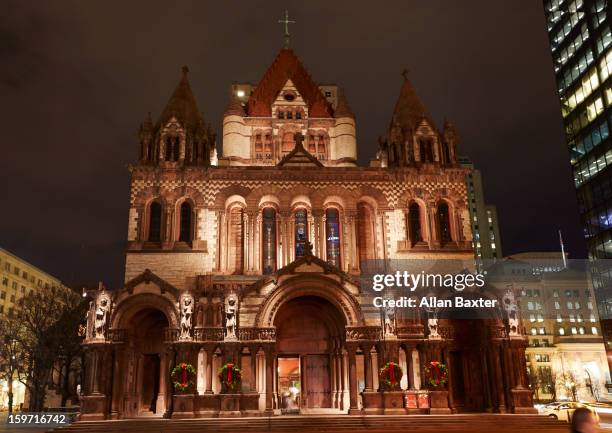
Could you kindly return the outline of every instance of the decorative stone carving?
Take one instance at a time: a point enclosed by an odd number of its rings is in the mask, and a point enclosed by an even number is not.
[[[434,340],[435,339],[441,339],[441,336],[438,331],[438,319],[434,317],[428,319],[428,339]]]
[[[194,301],[192,296],[189,294],[185,294],[181,296],[180,305],[180,334],[179,339],[184,341],[192,339],[193,305]]]
[[[514,294],[514,293],[511,289],[507,289],[502,298],[502,303],[503,307],[506,312],[508,320],[508,336],[511,337],[516,336],[520,336],[519,320],[518,315],[518,308]]]
[[[232,293],[226,298],[225,305],[225,330],[224,341],[237,341],[237,319],[238,299],[236,295]]]
[[[395,309],[387,306],[384,310],[384,329],[385,337],[396,337],[396,322]]]
[[[95,306],[94,321],[94,339],[99,340],[105,340],[106,336],[106,332],[108,317],[108,312],[110,311],[111,303],[109,295],[103,290],[98,296],[96,300]]]

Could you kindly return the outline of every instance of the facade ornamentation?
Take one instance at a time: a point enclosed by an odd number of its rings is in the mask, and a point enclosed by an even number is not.
[[[106,338],[106,334],[108,318],[108,314],[111,308],[111,301],[109,295],[103,290],[98,296],[95,303],[94,324],[94,339],[99,340],[103,340]]]
[[[507,316],[508,324],[508,335],[511,337],[516,337],[521,335],[519,321],[519,313],[518,308],[513,290],[507,289],[502,298],[502,304]]]
[[[233,341],[237,340],[237,328],[238,322],[237,318],[238,304],[238,298],[235,294],[231,293],[226,299],[225,304],[225,332],[224,336],[226,341]]]
[[[173,95],[156,121],[147,116],[139,134],[140,158],[130,167],[131,185],[125,285],[113,291],[113,309],[110,297],[98,296],[90,319],[93,337],[86,341],[89,358],[84,390],[82,419],[146,416],[219,416],[219,411],[232,405],[232,413],[271,415],[290,404],[305,408],[324,408],[360,415],[358,381],[364,381],[363,408],[383,411],[372,380],[381,366],[406,360],[404,383],[416,390],[419,365],[445,357],[465,341],[468,330],[459,320],[405,317],[400,309],[374,309],[359,279],[370,263],[417,259],[451,259],[459,263],[473,263],[472,236],[464,221],[468,214],[466,178],[470,171],[457,163],[456,134],[439,130],[406,77],[376,159],[366,167],[358,167],[355,117],[342,90],[337,85],[317,85],[291,49],[282,49],[257,86],[236,82],[223,117],[223,156],[217,157],[215,136],[199,110],[185,69]],[[499,372],[487,368],[489,376],[476,383],[466,381],[455,390],[467,401],[477,401],[468,410],[516,410],[509,399],[524,377],[515,373],[515,384],[498,379]],[[524,356],[501,353],[512,348],[482,342],[459,349],[457,361],[477,370],[483,360],[516,372],[524,372]],[[219,363],[243,366],[242,394],[226,394],[212,375]],[[167,378],[177,363],[194,366],[198,392],[176,394]],[[277,396],[291,395],[290,389],[279,389],[292,381],[304,386],[301,399],[289,402]],[[498,311],[492,326],[504,326]]]
[[[192,296],[188,294],[184,294],[181,298],[181,307],[180,336],[180,340],[192,340],[192,331],[193,309],[193,305],[194,301]]]

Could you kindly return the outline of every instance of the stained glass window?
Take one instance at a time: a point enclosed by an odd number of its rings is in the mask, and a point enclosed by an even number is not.
[[[276,271],[276,212],[274,208],[264,208],[262,214],[262,246],[263,248],[262,261],[263,274],[270,274]]]
[[[340,232],[339,213],[337,209],[330,208],[326,210],[326,238],[327,260],[328,263],[337,267],[340,268],[341,264],[340,257]]]
[[[308,242],[308,232],[307,213],[307,209],[299,209],[295,211],[295,256],[296,258],[304,256],[307,242]]]
[[[191,232],[191,228],[192,212],[191,205],[187,202],[183,202],[180,208],[180,223],[179,242],[190,242],[192,239]]]
[[[420,206],[416,203],[412,203],[409,208],[409,230],[410,239],[413,245],[418,242],[422,241],[421,223],[420,216]]]
[[[452,240],[451,235],[450,217],[448,204],[441,202],[438,206],[438,219],[440,235],[440,240],[443,242],[447,242]]]
[[[162,211],[161,206],[158,202],[154,202],[150,204],[149,213],[149,225],[148,240],[154,242],[159,242],[161,239],[161,215]]]

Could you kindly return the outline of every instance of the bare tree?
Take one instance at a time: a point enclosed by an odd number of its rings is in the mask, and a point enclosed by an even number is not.
[[[30,394],[29,407],[30,411],[41,411],[44,406],[45,395],[54,364],[61,355],[64,347],[73,347],[73,340],[78,340],[78,325],[75,325],[74,315],[80,315],[79,320],[83,317],[79,309],[84,300],[68,288],[63,287],[52,291],[37,291],[31,292],[20,300],[20,308],[16,318],[23,328],[19,342],[23,350],[22,366],[19,370],[19,379],[27,388]]]
[[[5,316],[0,316],[0,377],[7,382],[8,392],[8,413],[12,413],[14,397],[13,388],[13,382],[18,376],[18,370],[23,360],[23,349],[20,343],[23,336],[23,328],[20,323]]]

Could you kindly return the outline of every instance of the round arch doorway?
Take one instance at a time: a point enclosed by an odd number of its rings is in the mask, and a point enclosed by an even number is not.
[[[341,313],[327,300],[313,296],[304,296],[290,300],[281,306],[273,321],[277,331],[276,345],[277,359],[277,383],[278,406],[283,413],[309,412],[324,409],[332,410],[335,406],[337,375],[344,334],[345,322]]]
[[[163,416],[166,410],[166,403],[170,397],[167,388],[168,365],[165,348],[163,343],[164,337],[164,331],[169,325],[166,315],[160,310],[153,308],[145,308],[135,313],[129,320],[129,347],[126,360],[128,372],[126,382],[127,387],[126,400],[124,407],[126,416],[152,416],[159,417]]]

